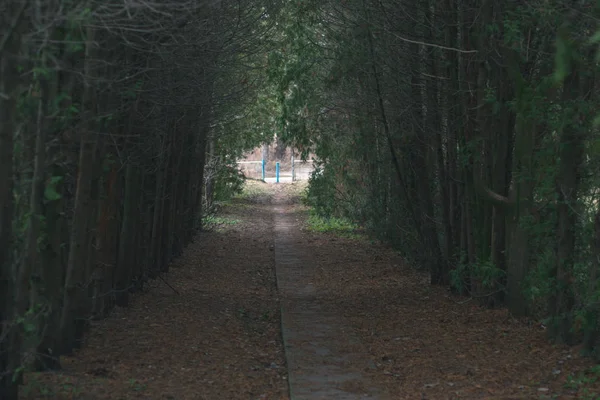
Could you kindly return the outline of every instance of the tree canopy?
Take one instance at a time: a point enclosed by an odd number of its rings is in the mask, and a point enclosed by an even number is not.
[[[352,0],[345,1],[301,2],[291,9],[284,45],[272,52],[272,65],[278,72],[282,128],[290,141],[308,146],[317,154],[319,170],[312,178],[309,197],[313,207],[325,216],[342,216],[361,224],[400,250],[415,266],[430,271],[431,283],[449,285],[457,292],[467,294],[490,306],[506,305],[514,315],[529,315],[546,320],[551,337],[570,343],[584,342],[590,351],[598,347],[597,275],[600,238],[600,210],[598,206],[598,107],[598,3],[594,1],[563,2],[499,2],[480,0],[384,1]]]

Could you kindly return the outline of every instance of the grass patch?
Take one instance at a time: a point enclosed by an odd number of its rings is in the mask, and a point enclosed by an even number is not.
[[[583,399],[588,400],[596,400],[600,399],[595,389],[597,389],[597,384],[600,379],[600,365],[597,365],[582,372],[575,376],[571,374],[568,378],[564,388],[576,390],[578,395]]]
[[[54,382],[50,382],[38,379],[41,374],[33,373],[29,373],[25,384],[21,386],[21,393],[26,398],[57,398],[55,397],[76,398],[82,393],[82,390],[72,378],[61,374],[57,374],[58,380]]]
[[[308,190],[308,181],[297,181],[291,184],[286,184],[285,189],[287,194],[293,203],[303,204],[305,205],[307,204]]]
[[[143,391],[147,389],[147,385],[138,381],[137,380],[132,378],[129,381],[130,388],[134,391],[138,392]]]
[[[241,223],[241,220],[228,217],[222,214],[228,214],[227,210],[252,208],[257,204],[269,204],[272,197],[272,193],[267,185],[261,181],[247,180],[244,184],[242,192],[235,195],[230,199],[226,200],[222,200],[214,203],[208,213],[203,216],[202,223],[203,230],[207,231],[223,229],[223,228]]]
[[[269,188],[268,184],[261,181],[250,180],[246,180],[243,188],[242,192],[234,197],[234,200],[243,201],[251,203],[256,203],[265,204],[270,202],[272,198],[272,190]]]
[[[204,218],[203,222],[203,226],[204,230],[213,230],[228,226],[239,224],[241,221],[237,219],[233,219],[221,216],[215,215],[209,215]]]
[[[332,233],[339,236],[351,238],[360,238],[363,236],[359,231],[359,227],[347,219],[331,217],[322,217],[312,212],[308,219],[308,228],[310,231],[322,233]]]

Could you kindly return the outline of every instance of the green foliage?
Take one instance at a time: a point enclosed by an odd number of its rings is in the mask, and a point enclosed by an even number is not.
[[[309,187],[306,198],[307,204],[311,206],[319,216],[332,216],[337,212],[338,204],[335,189],[335,185],[334,178],[331,173],[332,169],[328,168],[326,171],[321,165],[316,165],[314,170],[309,180]]]
[[[240,223],[242,221],[235,219],[231,219],[223,216],[213,215],[209,215],[204,218],[203,222],[203,226],[205,230],[212,230],[220,228],[226,226],[230,226],[235,225]]]
[[[82,394],[82,390],[77,383],[72,377],[61,373],[57,374],[57,379],[60,384],[59,386],[51,385],[44,379],[40,379],[41,375],[37,373],[30,373],[27,379],[27,383],[22,387],[23,391],[23,395],[27,398],[34,396],[41,396],[44,398],[67,398],[80,397]]]
[[[590,44],[597,47],[596,55],[595,59],[597,63],[600,63],[600,31],[599,29],[590,39]],[[599,115],[595,117],[594,122],[594,126],[597,128],[600,124],[600,115]]]
[[[213,172],[214,197],[213,200],[218,202],[221,201],[225,201],[229,200],[242,192],[245,180],[244,175],[240,172],[235,163],[232,160],[231,162],[217,163],[216,168]]]
[[[138,80],[123,91],[121,92],[121,96],[125,99],[133,100],[137,98],[141,89],[143,85],[143,81],[139,80]]]
[[[551,293],[554,279],[552,275],[555,262],[555,255],[553,249],[549,248],[545,248],[544,251],[540,252],[537,257],[537,262],[524,283],[524,288],[525,294],[534,308],[541,314],[545,311],[544,309],[546,306],[545,301]]]
[[[477,282],[479,286],[478,289],[485,291],[490,295],[495,294],[498,290],[504,290],[503,283],[507,272],[495,266],[490,260],[485,260],[475,264],[470,264],[460,263],[455,269],[451,271],[451,285],[460,293],[466,292],[467,284]]]
[[[357,231],[358,227],[353,223],[347,219],[331,217],[323,217],[314,212],[309,216],[308,223],[308,229],[314,232],[325,233],[333,233],[339,236],[350,237],[357,237]]]
[[[557,83],[561,83],[571,71],[571,62],[573,55],[574,47],[569,38],[567,28],[564,26],[559,29],[556,40],[555,69],[554,78]]]
[[[242,192],[235,196],[236,200],[241,200],[250,203],[259,203],[263,204],[271,202],[272,192],[268,188],[268,184],[261,181],[254,181],[246,180],[244,184]]]
[[[51,70],[48,68],[38,67],[34,67],[32,71],[35,79],[41,79],[39,78],[48,79],[51,75]]]
[[[146,390],[147,388],[147,384],[139,382],[138,380],[132,378],[130,379],[129,380],[129,385],[132,390],[136,392],[140,392]]]
[[[39,316],[41,311],[43,309],[41,305],[35,305],[27,310],[23,316],[16,319],[16,322],[22,326],[23,332],[27,335],[31,335],[36,333],[37,329],[36,320]]]
[[[587,400],[598,400],[598,394],[592,392],[588,386],[597,382],[600,380],[600,365],[599,365],[589,368],[582,372],[577,375],[569,375],[565,384],[565,388],[569,389],[573,389],[577,391],[578,398],[581,398]]]
[[[44,192],[44,198],[48,201],[56,201],[62,198],[62,196],[57,189],[58,185],[62,182],[63,178],[62,176],[52,176],[47,182]]]

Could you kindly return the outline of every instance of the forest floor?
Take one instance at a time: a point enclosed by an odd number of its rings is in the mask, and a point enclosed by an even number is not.
[[[321,309],[338,316],[346,331],[358,340],[370,367],[360,372],[370,387],[351,389],[357,391],[375,389],[387,399],[600,399],[600,368],[579,354],[578,349],[552,344],[546,339],[544,326],[535,321],[513,318],[504,310],[490,310],[478,306],[475,300],[455,296],[443,288],[430,286],[426,275],[406,265],[395,251],[358,233],[317,232],[309,222],[309,210],[299,202],[301,185],[270,185],[250,181],[244,194],[223,207],[218,217],[210,218],[212,229],[199,235],[164,277],[168,285],[159,280],[146,292],[134,295],[129,308],[115,310],[108,319],[94,323],[82,349],[62,359],[63,371],[27,374],[22,399],[174,399],[288,400],[288,374],[281,337],[280,302],[275,273],[274,198],[286,212],[293,213],[298,251],[311,261],[314,273],[311,280]]]

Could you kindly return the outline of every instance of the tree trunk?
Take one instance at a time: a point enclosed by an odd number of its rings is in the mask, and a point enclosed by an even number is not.
[[[444,52],[446,64],[446,73],[445,88],[443,96],[446,125],[446,140],[445,144],[446,156],[445,164],[446,174],[447,202],[444,206],[449,219],[449,225],[445,231],[449,238],[445,240],[449,247],[448,258],[451,267],[456,267],[460,245],[462,219],[460,213],[460,206],[458,201],[459,193],[457,170],[457,156],[459,121],[457,116],[461,114],[457,107],[456,97],[459,92],[458,57],[456,52]],[[444,35],[447,46],[456,48],[459,40],[457,27],[458,23],[457,5],[455,0],[444,0],[446,16],[444,23],[445,27]]]
[[[96,269],[97,277],[94,282],[93,305],[93,318],[102,319],[112,307],[112,300],[113,278],[116,272],[117,264],[117,251],[118,233],[116,217],[117,213],[117,196],[119,176],[119,172],[116,164],[112,164],[108,176],[101,180],[99,188],[103,193],[100,203],[100,211],[99,215],[95,246],[97,250],[97,254]]]
[[[598,209],[593,222],[593,235],[591,245],[592,262],[589,279],[588,288],[588,297],[593,298],[598,290],[598,281],[600,270],[600,209]],[[595,353],[595,358],[600,361],[600,337],[600,328],[597,324],[589,323],[585,330],[584,341],[584,347],[589,351]],[[590,317],[591,322],[600,315],[600,306],[597,302],[592,303],[586,311]]]
[[[43,371],[60,369],[59,354],[57,346],[60,339],[59,326],[60,311],[62,299],[61,293],[64,281],[64,252],[63,245],[66,241],[66,223],[63,213],[64,205],[62,180],[53,182],[54,179],[62,178],[64,174],[63,169],[55,165],[51,170],[49,184],[58,195],[57,199],[46,199],[43,213],[46,219],[46,229],[48,240],[42,254],[41,279],[43,289],[39,295],[45,301],[49,308],[49,313],[43,322],[45,326],[41,334],[42,339],[38,347],[35,369]]]
[[[211,210],[213,204],[214,198],[214,175],[216,171],[211,171],[211,176],[207,177],[206,181],[205,198],[206,199],[205,204],[207,210]],[[208,140],[208,150],[207,155],[208,165],[211,165],[215,156],[215,138],[211,136]],[[263,155],[266,164],[267,160],[265,157],[268,157],[268,145],[264,151],[265,145],[263,145]]]
[[[511,202],[507,222],[508,246],[507,284],[506,299],[509,310],[513,315],[523,316],[528,314],[528,302],[523,290],[523,284],[529,272],[530,256],[530,240],[529,235],[524,226],[522,226],[524,220],[529,216],[534,187],[533,182],[530,178],[533,173],[533,156],[536,134],[535,125],[526,119],[529,117],[522,114],[517,116],[515,135],[515,153],[512,170],[514,171],[513,186],[510,197]]]
[[[129,286],[133,277],[136,236],[135,214],[137,213],[136,206],[139,197],[138,190],[139,180],[136,167],[129,162],[126,167],[123,215],[119,239],[117,268],[115,276],[116,304],[122,307],[128,306],[129,298]]]
[[[85,270],[88,262],[89,226],[94,208],[92,204],[92,188],[94,177],[94,169],[95,156],[98,138],[93,131],[93,123],[91,119],[95,112],[94,97],[92,86],[93,82],[88,81],[85,86],[84,93],[84,105],[88,112],[86,126],[81,134],[79,153],[79,169],[78,174],[68,259],[64,287],[63,302],[59,326],[61,339],[60,354],[69,354],[75,345],[78,332],[85,316],[81,314],[81,306],[87,303],[82,297],[88,295],[81,286],[85,278]],[[90,79],[92,75],[94,28],[87,28],[85,75],[86,79]]]
[[[430,271],[430,280],[432,284],[442,284],[445,280],[445,268],[442,260],[437,231],[435,224],[435,217],[431,192],[431,182],[428,163],[428,159],[430,136],[434,133],[425,131],[420,126],[428,126],[427,120],[436,121],[434,114],[438,112],[436,108],[427,109],[427,115],[423,113],[422,81],[419,76],[424,68],[418,44],[411,44],[411,52],[414,62],[412,69],[411,85],[412,121],[411,140],[415,145],[412,150],[414,154],[414,166],[419,205],[417,214],[419,218],[417,229],[421,229],[421,234],[425,267]]]
[[[0,47],[0,226],[0,398],[8,400],[18,400],[18,383],[13,380],[12,372],[20,361],[20,349],[13,347],[12,343],[16,335],[15,330],[8,330],[9,323],[13,320],[15,312],[13,297],[14,280],[11,255],[13,247],[12,224],[13,220],[13,151],[14,147],[13,136],[15,129],[16,103],[18,94],[19,82],[18,64],[14,58],[19,52],[21,47],[21,29],[24,18],[24,12],[27,2],[19,2],[11,1],[4,8],[5,15],[0,17],[4,49]]]
[[[556,278],[556,286],[553,294],[550,298],[550,314],[557,319],[551,326],[549,333],[560,341],[572,344],[573,336],[571,329],[573,322],[573,310],[575,299],[572,285],[574,280],[573,271],[576,256],[575,251],[578,202],[578,192],[581,166],[583,161],[585,133],[583,128],[578,124],[581,117],[573,103],[579,98],[580,81],[576,67],[566,78],[563,87],[564,118],[560,140],[560,157],[558,180],[556,189],[557,201],[557,245],[555,274]]]
[[[44,77],[40,75],[37,90],[39,94],[38,103],[34,155],[34,166],[32,176],[29,203],[29,224],[26,235],[25,253],[23,261],[19,267],[17,274],[17,280],[14,288],[17,314],[24,318],[23,324],[34,326],[36,335],[43,330],[43,319],[27,317],[27,311],[41,309],[42,305],[40,299],[42,266],[40,257],[42,230],[42,220],[45,216],[42,208],[46,170],[46,140],[47,128],[45,122],[48,104],[50,100],[48,96],[48,83]],[[26,331],[24,326],[17,326],[19,333],[20,346],[12,344],[23,351],[33,348],[37,348],[40,340]],[[45,54],[42,54],[42,63],[41,68],[45,68],[44,62]]]
[[[162,150],[160,155],[156,173],[156,181],[154,191],[154,202],[150,246],[147,269],[151,278],[157,278],[159,271],[159,264],[160,252],[159,245],[161,232],[160,231],[160,226],[165,185],[164,183],[165,171],[166,167],[163,161],[165,150]]]

